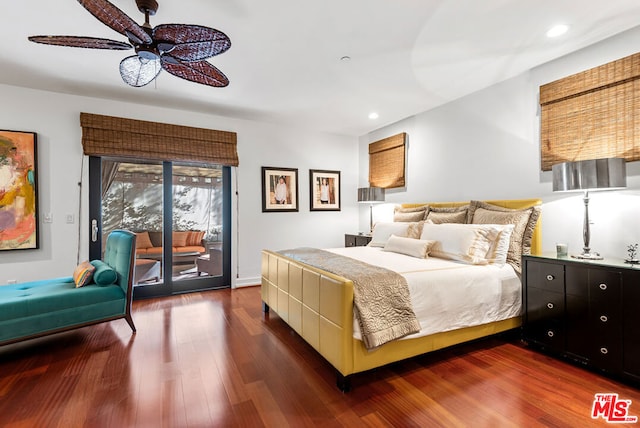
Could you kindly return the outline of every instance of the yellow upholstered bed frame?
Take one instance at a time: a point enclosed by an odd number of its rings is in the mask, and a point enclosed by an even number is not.
[[[353,338],[353,284],[350,280],[283,256],[273,251],[263,250],[261,267],[262,275],[261,291],[264,311],[272,309],[307,342],[338,370],[338,388],[348,391],[350,375],[450,346],[513,329],[520,325],[521,319],[517,317],[497,322],[412,339],[398,340],[385,344],[370,353],[361,341]],[[542,203],[539,199],[522,200],[484,201],[491,204],[513,209],[527,208]],[[541,223],[539,219],[532,238],[532,254],[539,254],[541,250]],[[464,205],[469,202],[429,203],[433,207],[452,207]],[[423,204],[404,204],[405,208]]]

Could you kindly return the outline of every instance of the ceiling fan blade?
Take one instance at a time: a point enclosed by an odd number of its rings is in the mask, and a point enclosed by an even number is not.
[[[33,42],[50,45],[74,47],[98,49],[125,50],[133,48],[130,44],[123,42],[108,39],[89,37],[67,36],[54,36],[46,35],[44,36],[31,36],[27,39]]]
[[[135,87],[142,87],[154,80],[158,75],[162,69],[159,60],[149,60],[141,58],[137,55],[133,55],[122,60],[119,67],[121,76],[124,82]]]
[[[146,44],[152,43],[151,36],[139,25],[131,18],[113,4],[106,0],[77,0],[80,4],[99,20],[103,23],[119,33],[128,37],[136,43],[140,42]]]
[[[167,54],[161,57],[161,61],[162,67],[168,72],[176,76],[187,80],[205,85],[216,87],[226,87],[229,83],[228,78],[218,69],[206,61],[192,62],[181,62]]]
[[[212,28],[196,25],[170,24],[163,24],[154,28],[153,37],[161,51],[170,53],[171,56],[181,61],[199,61],[222,53],[229,49],[231,45],[231,41],[227,35],[220,31]]]

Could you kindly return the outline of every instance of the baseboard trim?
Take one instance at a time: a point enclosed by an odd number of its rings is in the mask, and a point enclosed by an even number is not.
[[[261,284],[261,277],[250,277],[248,278],[236,278],[232,283],[232,288],[238,288],[243,287],[256,286]]]

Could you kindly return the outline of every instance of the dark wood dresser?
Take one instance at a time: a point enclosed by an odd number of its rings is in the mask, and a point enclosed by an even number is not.
[[[611,375],[640,384],[640,266],[627,264],[620,260],[609,259],[594,261],[585,261],[568,257],[560,258],[549,256],[523,256],[523,323],[522,332],[524,341],[531,345]]]

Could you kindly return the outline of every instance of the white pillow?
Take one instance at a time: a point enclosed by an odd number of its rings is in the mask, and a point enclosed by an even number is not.
[[[410,223],[406,222],[377,222],[373,230],[372,239],[367,246],[376,247],[384,247],[391,235],[402,236],[407,236],[407,233]]]
[[[383,251],[388,251],[402,254],[418,258],[427,258],[430,250],[435,243],[434,241],[423,240],[405,237],[400,237],[395,235],[391,235],[383,249]]]
[[[514,223],[505,225],[493,225],[501,230],[497,238],[494,242],[487,254],[488,263],[503,266],[506,262],[508,253],[510,246],[511,237],[515,227]]]
[[[489,263],[487,254],[500,233],[501,229],[495,225],[477,224],[462,224],[447,223],[443,224],[424,224],[422,233],[420,239],[438,241],[433,247],[430,254],[435,257],[456,260],[471,264],[485,264]]]

